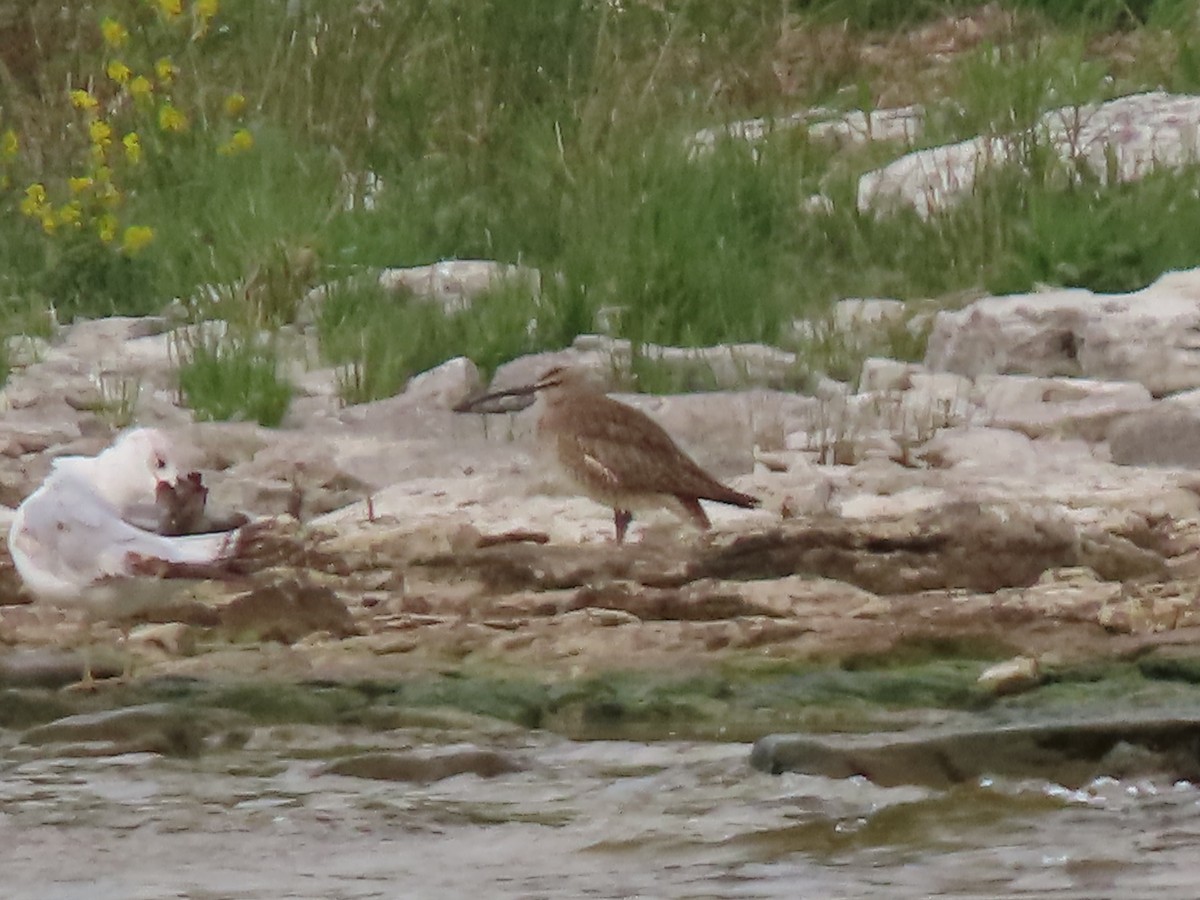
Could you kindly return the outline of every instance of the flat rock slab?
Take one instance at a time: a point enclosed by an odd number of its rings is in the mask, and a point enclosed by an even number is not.
[[[290,644],[314,632],[327,632],[338,637],[346,637],[357,633],[357,628],[347,607],[329,588],[297,582],[292,583],[264,585],[234,599],[220,611],[221,628],[230,635],[239,638],[251,637],[258,641],[272,640]]]
[[[802,575],[835,579],[884,596],[936,589],[994,590],[1032,585],[1046,570],[1087,565],[1107,579],[1159,577],[1166,573],[1162,555],[1117,536],[1098,532],[1085,536],[1064,516],[1016,507],[986,507],[969,501],[887,520],[862,521],[825,516],[742,534],[712,542],[647,544],[618,547],[600,545],[544,546],[519,543],[433,556],[414,561],[426,569],[475,574],[491,591],[552,590],[590,586],[626,580],[650,587],[676,588],[705,579],[756,581]],[[624,607],[644,617],[645,610]]]
[[[773,774],[793,772],[836,778],[862,776],[881,786],[917,784],[940,788],[986,776],[1041,779],[1076,789],[1099,776],[1127,777],[1155,773],[1192,781],[1200,776],[1200,716],[1168,716],[1137,719],[1041,723],[951,731],[938,730],[895,734],[813,736],[794,734],[772,734],[757,741],[751,753],[751,766]]]
[[[96,712],[71,715],[26,730],[21,737],[21,743],[32,746],[53,745],[53,753],[62,756],[83,756],[116,755],[135,752],[148,752],[171,756],[193,756],[200,753],[205,737],[221,725],[226,725],[238,717],[224,712],[199,714],[194,710],[167,703],[153,703]]]
[[[84,673],[83,657],[78,653],[54,648],[29,648],[9,651],[0,655],[0,687],[59,687],[81,681]],[[92,672],[98,678],[112,677],[120,674],[120,668],[110,664],[105,660],[93,660]]]
[[[371,779],[427,783],[465,774],[486,778],[522,771],[527,767],[510,755],[489,749],[473,747],[453,747],[427,751],[366,753],[335,760],[324,769],[324,773]]]

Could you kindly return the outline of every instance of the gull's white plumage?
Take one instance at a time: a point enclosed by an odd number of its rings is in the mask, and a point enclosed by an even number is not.
[[[126,432],[113,446],[94,457],[63,457],[56,460],[45,482],[18,507],[7,537],[11,557],[26,587],[38,600],[59,606],[82,606],[85,647],[89,643],[93,619],[130,615],[174,598],[183,585],[178,579],[161,577],[174,565],[194,568],[178,574],[194,574],[235,554],[240,531],[173,537],[161,535],[134,525],[128,519],[154,518],[159,485],[178,486],[180,473],[173,448],[164,433],[149,428]],[[92,683],[90,659],[84,650],[84,685]]]
[[[111,447],[95,457],[63,457],[56,461],[48,478],[19,506],[9,532],[9,547],[16,569],[31,592],[38,598],[60,604],[102,598],[90,589],[138,574],[138,560],[160,560],[168,563],[203,564],[215,562],[232,552],[237,532],[169,538],[138,527],[125,520],[137,509],[153,509],[158,483],[176,484],[180,472],[167,436],[153,429],[137,429],[127,433]]]
[[[172,486],[177,483],[181,475],[176,448],[165,432],[152,428],[136,428],[124,432],[113,444],[94,457],[66,456],[54,460],[48,481],[60,473],[80,478],[91,485],[95,493],[107,500],[117,509],[122,519],[137,524],[157,522],[156,492],[160,482]]]
[[[217,561],[232,549],[233,532],[168,538],[124,522],[119,509],[97,491],[94,485],[69,469],[55,472],[19,507],[9,532],[9,547],[16,568],[31,592],[38,598],[57,603],[87,600],[88,590],[108,580],[136,575],[136,559],[154,559],[172,563],[203,564]]]

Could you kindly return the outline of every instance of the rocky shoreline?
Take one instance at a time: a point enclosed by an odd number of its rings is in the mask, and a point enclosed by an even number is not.
[[[1001,345],[1062,349],[1063,322],[1041,296],[982,299],[961,312],[937,315],[926,365],[869,358],[856,389],[826,381],[813,396],[766,388],[626,399],[654,415],[708,468],[764,501],[761,510],[713,509],[714,532],[699,536],[668,516],[636,525],[628,546],[612,545],[609,512],[554,485],[535,461],[529,411],[486,420],[449,411],[480,382],[473,366],[459,359],[419,378],[400,396],[356,407],[338,406],[333,370],[297,366],[307,391],[278,432],[243,423],[194,423],[172,395],[168,324],[160,320],[113,319],[78,323],[28,357],[3,391],[10,412],[0,424],[0,490],[11,507],[37,484],[55,453],[95,452],[115,431],[92,396],[103,378],[137,378],[136,420],[166,429],[192,448],[190,464],[204,472],[213,508],[278,517],[236,585],[204,585],[134,626],[130,639],[138,681],[396,684],[415,679],[516,680],[560,692],[587,683],[577,714],[612,727],[653,728],[655,704],[613,697],[605,678],[641,680],[643,687],[721,674],[727,695],[662,704],[660,727],[717,734],[724,714],[729,732],[752,738],[772,729],[767,715],[736,721],[733,701],[762,680],[814,672],[893,671],[894,685],[907,683],[906,667],[954,663],[954,676],[927,703],[932,709],[1001,708],[1013,694],[1027,700],[1098,666],[1189,684],[1200,620],[1197,591],[1200,476],[1186,465],[1199,421],[1187,382],[1192,362],[1184,338],[1200,306],[1181,319],[1181,296],[1200,280],[1197,272],[1172,274],[1142,293],[1136,312],[1180,336],[1151,380],[1098,380],[1094,373],[954,371],[963,342],[991,340],[996,370],[1019,358]],[[0,552],[0,682],[11,691],[47,689],[77,678],[73,612],[26,604],[6,554]],[[518,360],[498,372],[494,384],[513,382],[550,361],[612,368],[621,345],[592,338],[567,351]],[[1095,344],[1090,327],[1114,301],[1076,297],[1070,310],[1082,349]],[[804,722],[804,705],[778,696],[764,702]],[[864,722],[906,705],[881,699]],[[554,722],[545,710],[522,721]]]

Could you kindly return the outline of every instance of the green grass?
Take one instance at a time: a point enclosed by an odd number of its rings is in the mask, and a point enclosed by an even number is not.
[[[954,93],[957,102],[935,108],[922,142],[929,145],[966,139],[979,134],[1008,134],[1031,127],[1045,110],[1107,99],[1134,87],[1108,79],[1108,68],[1102,61],[1089,58],[1085,34],[1070,32],[1039,37],[1006,45],[988,42],[965,54],[956,67]]]
[[[271,427],[278,425],[286,413],[293,393],[291,385],[279,375],[279,361],[274,347],[251,338],[227,335],[219,338],[204,337],[179,347],[178,380],[182,398],[193,410],[197,419],[210,421],[249,420]]]
[[[732,341],[785,342],[793,318],[821,319],[844,297],[944,298],[980,291],[1022,291],[1044,283],[1123,291],[1146,284],[1165,269],[1200,263],[1188,225],[1200,216],[1195,171],[1158,175],[1139,184],[1106,188],[1046,161],[1035,139],[1024,148],[1028,170],[995,171],[956,207],[925,222],[907,212],[867,217],[854,209],[855,179],[899,153],[898,148],[822,146],[798,131],[777,133],[754,150],[723,140],[707,155],[689,155],[685,142],[696,130],[755,116],[782,116],[818,103],[839,109],[875,107],[883,99],[923,102],[929,112],[925,144],[1027,128],[1047,109],[1154,87],[1185,91],[1200,86],[1200,25],[1183,0],[1007,0],[1013,21],[945,62],[930,62],[924,44],[896,42],[896,34],[979,8],[963,0],[827,0],[605,4],[538,0],[512,7],[453,0],[424,4],[343,4],[328,0],[225,4],[208,37],[181,43],[157,25],[132,33],[128,60],[169,53],[180,68],[173,95],[193,121],[187,135],[158,135],[143,116],[145,164],[119,171],[120,218],[154,228],[155,242],[134,257],[67,230],[48,237],[17,209],[25,186],[37,179],[60,191],[86,148],[66,87],[105,82],[95,11],[36,0],[22,14],[41,44],[0,24],[0,47],[45,47],[10,59],[11,78],[0,83],[0,126],[20,132],[24,151],[4,169],[12,184],[0,197],[0,291],[35,306],[53,306],[60,318],[158,311],[176,296],[189,301],[194,319],[219,317],[248,332],[287,323],[310,285],[447,258],[484,258],[536,267],[543,274],[540,297],[505,287],[450,318],[428,305],[357,288],[334,291],[318,322],[324,354],[344,369],[347,403],[393,394],[413,374],[456,355],[469,355],[486,371],[525,351],[559,347],[609,321],[615,336],[664,344],[701,345]],[[384,184],[373,210],[345,204],[344,180],[370,171]],[[855,369],[838,346],[795,345],[806,369]],[[256,146],[239,157],[214,152],[235,124],[249,128]],[[222,113],[222,102],[235,90],[246,94],[247,108],[236,124]],[[23,330],[29,317],[0,311],[0,335]],[[113,0],[103,11],[131,20],[141,0]],[[817,193],[833,199],[832,212],[805,205]],[[211,362],[240,366],[236,353]]]
[[[371,276],[361,276],[335,284],[322,304],[317,324],[322,350],[328,362],[342,369],[339,386],[342,402],[349,404],[384,398],[401,391],[409,378],[458,354],[452,348],[470,348],[470,356],[487,374],[504,361],[547,346],[535,337],[540,304],[521,280],[501,281],[477,298],[469,308],[447,316],[438,303],[382,290]]]

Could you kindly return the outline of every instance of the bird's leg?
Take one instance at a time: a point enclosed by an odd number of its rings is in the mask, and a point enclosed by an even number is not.
[[[696,527],[702,531],[707,531],[711,528],[711,524],[698,499],[693,497],[677,495],[677,499]]]
[[[122,673],[119,679],[119,683],[123,685],[132,682],[133,662],[133,656],[129,648],[129,640],[130,628],[128,623],[122,623],[121,628],[121,648],[124,659],[124,664]]]
[[[617,545],[623,542],[627,529],[633,518],[631,511],[624,509],[614,509],[614,518],[616,541]]]
[[[79,682],[67,686],[67,690],[91,692],[97,688],[92,669],[92,638],[93,622],[90,614],[85,614],[79,625],[78,639],[78,648],[83,664],[83,673]]]

